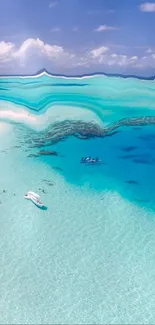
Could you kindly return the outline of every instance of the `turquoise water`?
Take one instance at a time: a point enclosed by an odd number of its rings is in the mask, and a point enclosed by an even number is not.
[[[44,74],[34,77],[16,77],[0,78],[0,168],[1,172],[0,203],[0,257],[0,323],[29,324],[78,324],[143,324],[153,324],[155,317],[155,289],[154,285],[155,273],[155,132],[154,120],[155,82],[151,81],[100,76],[84,78],[71,78],[53,77]],[[23,199],[23,195],[29,190],[39,193],[48,210],[40,210],[30,202]],[[80,164],[81,156],[99,156],[105,164],[94,166]],[[115,131],[100,135],[102,130],[106,130],[122,119],[127,119]],[[49,152],[56,151],[58,156],[39,154],[45,150]],[[94,125],[98,126],[99,136],[94,136]],[[139,118],[134,125],[132,118]],[[152,122],[146,122],[149,116]],[[78,136],[86,135],[82,140]],[[88,131],[88,124],[92,126]],[[72,129],[68,135],[68,129]]]

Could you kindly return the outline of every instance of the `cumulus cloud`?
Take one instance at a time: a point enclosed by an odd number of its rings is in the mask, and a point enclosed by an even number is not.
[[[8,42],[9,43],[5,42],[4,41],[0,42],[0,62],[1,68],[7,67],[7,63],[8,61],[10,66],[11,64],[16,67],[25,67],[33,62],[37,62],[44,65],[44,63],[50,62],[56,66],[64,66],[70,63],[74,60],[74,54],[67,51],[61,46],[55,45],[51,45],[47,43],[45,43],[41,40],[38,38],[36,39],[30,38],[26,40],[18,47],[16,47],[15,44]],[[43,67],[45,66],[41,66],[41,68]]]
[[[90,56],[91,54],[93,58],[100,58],[104,53],[108,51],[108,47],[104,46],[101,46],[103,47],[96,48],[90,51]]]
[[[69,69],[79,67],[83,68],[87,68],[91,67],[92,70],[97,70],[98,68],[103,71],[106,66],[113,67],[118,67],[118,69],[122,67],[137,68],[155,67],[155,55],[153,51],[148,51],[146,56],[146,50],[140,58],[136,54],[131,56],[126,54],[118,52],[113,53],[111,48],[104,45],[86,50],[82,51],[84,52],[75,53],[70,50],[67,50],[63,47],[59,45],[46,43],[39,39],[27,38],[18,48],[14,43],[10,42],[0,41],[0,64],[1,68],[5,69],[9,66],[12,66],[16,68],[25,67],[25,69],[34,63],[36,63],[37,69],[45,67],[47,63],[52,67]]]
[[[13,43],[9,42],[1,41],[0,44],[0,61],[4,61],[2,62],[9,60],[9,59],[15,48],[15,45]]]
[[[104,46],[97,48],[90,51],[87,55],[91,60],[91,63],[110,66],[134,66],[138,61],[138,57],[136,56],[132,56],[130,57],[126,55],[114,53],[110,53],[110,49],[107,47]]]
[[[95,29],[93,30],[97,32],[102,32],[110,30],[116,30],[117,28],[112,26],[102,25],[99,26]]]
[[[63,54],[64,54],[64,50],[61,46],[53,45],[46,44],[38,38],[36,39],[32,39],[30,38],[25,41],[22,44],[17,50],[14,45],[14,52],[12,53],[12,57],[17,58],[24,58],[29,55],[30,55],[34,52],[35,55],[39,54],[40,56],[41,54],[50,59],[56,59]]]
[[[155,3],[147,2],[140,5],[140,10],[144,12],[155,12]]]

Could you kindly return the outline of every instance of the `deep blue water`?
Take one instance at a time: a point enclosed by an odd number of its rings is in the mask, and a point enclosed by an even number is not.
[[[91,188],[97,191],[107,190],[118,191],[122,196],[130,201],[142,206],[150,206],[153,210],[155,206],[155,127],[147,126],[142,127],[137,127],[121,128],[117,134],[103,138],[96,138],[87,140],[83,140],[72,137],[67,138],[55,145],[41,148],[44,150],[54,150],[58,152],[58,157],[48,156],[42,156],[38,158],[32,158],[42,160],[51,166],[51,168],[56,168],[57,172],[62,174],[67,181],[77,186],[82,186],[87,182]],[[81,157],[85,157],[87,156],[98,157],[102,160],[103,164],[99,165],[92,165],[80,164]]]

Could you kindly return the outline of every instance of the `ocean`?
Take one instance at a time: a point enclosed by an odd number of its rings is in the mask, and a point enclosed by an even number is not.
[[[155,80],[147,80],[99,75],[79,77],[52,76],[45,72],[35,76],[0,77],[0,212],[0,323],[9,324],[153,324],[155,317],[155,262],[155,96]],[[30,190],[39,193],[46,208],[41,210],[22,196]],[[101,164],[80,164],[81,157],[99,157]]]

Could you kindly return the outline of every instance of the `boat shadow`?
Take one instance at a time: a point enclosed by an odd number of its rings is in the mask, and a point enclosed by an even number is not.
[[[46,211],[48,208],[45,206],[41,207],[37,207],[41,210]]]
[[[36,203],[35,205],[36,207],[41,210],[46,211],[48,209],[47,206],[38,206]]]

